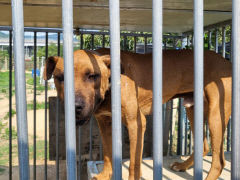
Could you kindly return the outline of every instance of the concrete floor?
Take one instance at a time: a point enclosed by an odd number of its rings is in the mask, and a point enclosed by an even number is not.
[[[191,168],[185,172],[177,172],[173,171],[169,168],[170,164],[176,161],[180,162],[181,161],[185,160],[189,156],[181,156],[183,157],[177,156],[172,156],[168,157],[164,157],[163,162],[163,179],[166,180],[189,180],[193,179],[193,168]],[[153,178],[153,161],[150,159],[144,159],[142,163],[142,180],[152,180]],[[230,152],[225,154],[226,161],[226,165],[220,177],[219,176],[219,180],[230,180],[231,174],[231,169],[230,171],[231,163],[231,156]],[[94,176],[94,174],[100,173],[103,167],[103,162],[99,161],[96,162],[88,162],[88,172],[89,178]],[[205,178],[211,166],[212,156],[206,156],[205,158],[204,156],[203,167],[203,177]],[[128,161],[124,161],[122,168],[123,174],[123,180],[127,180],[128,178],[128,173],[129,161],[127,160]]]

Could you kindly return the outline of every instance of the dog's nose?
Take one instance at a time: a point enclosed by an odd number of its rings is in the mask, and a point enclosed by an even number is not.
[[[84,107],[84,103],[82,99],[83,98],[78,98],[77,96],[75,99],[75,105],[76,111],[81,111]]]

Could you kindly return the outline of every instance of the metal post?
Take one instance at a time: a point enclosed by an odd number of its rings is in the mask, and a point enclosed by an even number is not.
[[[208,50],[211,50],[211,46],[212,42],[211,40],[212,36],[212,32],[210,31],[208,31]]]
[[[102,35],[102,48],[105,48],[105,35]]]
[[[47,112],[48,106],[47,108],[48,103],[47,98],[48,94],[47,96],[48,85],[48,81],[45,81],[45,161],[44,170],[45,174],[44,175],[44,179],[47,180]],[[48,56],[48,32],[46,32],[45,47],[45,58],[49,57]]]
[[[60,108],[59,104],[59,100],[60,101],[58,97],[56,99],[56,120],[55,118],[56,124],[56,180],[59,180],[59,106]]]
[[[78,129],[78,159],[79,157],[78,162],[78,180],[82,179],[81,178],[81,126],[79,126]]]
[[[127,51],[127,36],[124,36],[124,49],[123,47],[124,51]]]
[[[231,166],[232,170],[231,177],[232,180],[236,180],[240,179],[240,158],[239,154],[240,150],[240,143],[239,139],[240,135],[240,119],[239,121],[240,113],[240,90],[239,92],[240,86],[240,56],[239,52],[240,46],[240,36],[239,38],[240,30],[240,0],[233,0],[232,3],[232,44],[233,48],[232,57],[232,70],[233,68],[232,77],[232,108],[232,153]]]
[[[146,55],[147,51],[147,36],[145,36],[144,39],[144,52]]]
[[[84,43],[83,38],[83,34],[81,32],[80,43],[80,49],[83,49],[83,45]]]
[[[222,56],[225,58],[226,42],[225,44],[226,30],[224,26],[222,28]]]
[[[56,180],[59,180],[59,114],[60,110],[59,107],[60,109],[59,101],[60,101],[58,97],[57,96],[56,105]],[[58,43],[57,50],[57,55],[60,56],[60,33],[58,33],[58,38],[57,45]]]
[[[21,180],[29,179],[29,160],[28,137],[27,115],[26,102],[26,89],[24,56],[24,30],[23,7],[23,0],[12,0],[12,13],[13,35],[14,39],[13,40],[14,47],[15,73],[15,79],[16,103],[17,121],[18,143],[18,147],[19,169],[19,175]]]
[[[12,31],[9,31],[9,53],[8,51],[9,55],[9,180],[12,180]]]
[[[134,52],[136,53],[137,40],[137,38],[138,37],[134,36]]]
[[[94,47],[94,34],[91,34],[91,48],[93,51]]]
[[[203,93],[203,34],[204,36],[203,27],[203,0],[194,0],[194,105],[194,134],[195,132],[194,139],[194,179],[197,180],[202,180],[202,167],[203,145]]]
[[[93,117],[91,117],[89,125],[89,131],[90,141],[89,146],[90,146],[89,150],[90,148],[89,153],[90,161],[92,161],[92,140],[93,142],[92,137],[92,131]]]
[[[183,141],[184,137],[184,115],[183,100],[182,98],[179,99],[178,114],[178,139],[177,154],[179,155],[183,155],[184,153],[184,139]]]
[[[33,123],[34,128],[33,129],[33,147],[34,145],[33,150],[34,152],[33,157],[34,155],[33,160],[33,179],[35,180],[36,178],[36,68],[37,52],[37,32],[34,32],[34,89],[33,106],[34,106]]]
[[[218,29],[216,27],[215,34],[215,52],[218,53]]]
[[[62,0],[62,7],[63,31],[63,42],[64,50],[63,48],[64,62],[64,76],[67,81],[64,81],[64,89],[65,111],[65,126],[66,146],[66,150],[67,170],[67,179],[70,180],[75,180],[76,178],[76,133],[75,110],[75,99],[74,82],[74,78],[73,55],[73,7],[72,0]]]
[[[187,154],[187,147],[188,143],[187,145],[188,137],[188,121],[186,111],[185,109],[185,140],[184,138],[185,142],[184,141],[185,145],[185,147],[184,150],[186,156]]]
[[[120,68],[120,19],[119,0],[109,0],[109,6],[110,26],[111,60],[111,77],[112,81],[111,92],[112,101],[111,105],[112,111],[112,133],[112,145],[112,149],[113,179],[116,180],[121,180],[122,178],[122,143],[121,116],[121,91]]]
[[[162,179],[162,168],[163,154],[162,145],[163,141],[162,134],[162,83],[162,0],[153,0],[152,4],[153,34],[153,156],[154,180],[161,179]]]

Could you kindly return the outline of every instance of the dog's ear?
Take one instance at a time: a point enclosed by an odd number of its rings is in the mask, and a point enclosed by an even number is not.
[[[103,55],[101,56],[100,57],[100,58],[105,64],[109,69],[110,67],[110,61],[111,63],[110,55]]]
[[[48,59],[46,59],[44,71],[43,76],[44,76],[44,80],[49,80],[52,76],[52,74],[54,70],[56,65],[59,58],[60,57],[54,56],[50,56],[52,57],[48,57]]]

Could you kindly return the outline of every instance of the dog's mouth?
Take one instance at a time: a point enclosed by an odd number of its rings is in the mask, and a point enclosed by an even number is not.
[[[76,113],[76,126],[81,126],[88,123],[90,119],[89,117],[84,118],[80,115]]]

